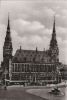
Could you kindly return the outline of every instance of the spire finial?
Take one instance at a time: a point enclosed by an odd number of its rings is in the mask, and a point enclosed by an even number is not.
[[[55,16],[54,14],[54,18],[53,29],[53,33],[55,33],[56,32],[55,27]]]
[[[55,20],[55,14],[54,16],[54,22]]]
[[[12,41],[11,40],[11,35],[10,32],[11,34],[10,29],[10,25],[9,14],[8,15],[8,20],[6,33],[6,39]],[[7,38],[8,38],[9,39],[7,39]]]
[[[10,23],[9,16],[9,12],[8,14],[8,21],[7,30],[11,29],[10,28]]]
[[[55,14],[54,16],[54,25],[55,23]]]

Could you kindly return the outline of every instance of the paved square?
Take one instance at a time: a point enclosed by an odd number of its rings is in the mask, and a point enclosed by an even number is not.
[[[0,90],[0,100],[47,100],[38,96],[33,95],[26,92],[26,88],[24,88],[20,86],[21,87],[8,87],[7,90],[1,89]]]

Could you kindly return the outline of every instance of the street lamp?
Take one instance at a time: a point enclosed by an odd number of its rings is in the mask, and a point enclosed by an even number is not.
[[[5,84],[4,89],[6,90],[7,88],[6,85],[7,87],[6,80],[7,77],[6,76],[8,72],[5,67],[5,73],[4,71],[5,79]]]

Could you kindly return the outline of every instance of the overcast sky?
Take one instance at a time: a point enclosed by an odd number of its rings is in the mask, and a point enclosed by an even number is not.
[[[6,33],[6,29],[8,17],[8,13],[9,11],[10,20],[11,32],[13,47],[13,55],[18,48],[19,50],[20,44],[22,47],[22,49],[34,49],[34,51],[37,45],[38,49],[39,50],[43,50],[45,47],[45,50],[49,49],[49,46],[52,33],[53,24],[53,20],[54,14],[56,17],[56,29],[57,39],[60,53],[59,57],[61,62],[62,61],[63,63],[67,63],[67,4],[66,0],[35,0],[1,0],[0,3],[0,61],[2,60],[2,56],[4,40]]]

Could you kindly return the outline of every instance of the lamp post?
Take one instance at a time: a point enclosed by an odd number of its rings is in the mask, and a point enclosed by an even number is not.
[[[8,72],[7,71],[5,67],[5,73],[4,71],[5,79],[5,84],[4,89],[6,90],[7,88],[6,85],[7,87],[6,80],[7,77],[6,76]]]

